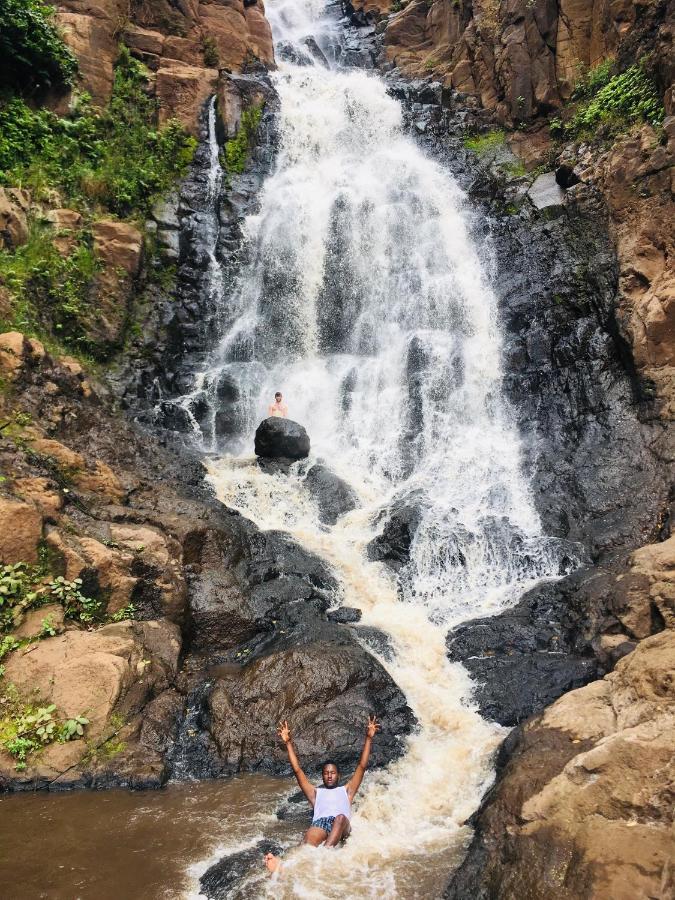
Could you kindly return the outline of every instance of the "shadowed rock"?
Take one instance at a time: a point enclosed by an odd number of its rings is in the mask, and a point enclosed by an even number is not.
[[[200,879],[200,895],[204,895],[210,900],[225,900],[230,894],[235,885],[254,871],[260,870],[265,853],[273,853],[277,856],[281,851],[281,847],[275,842],[268,840],[261,840],[255,845],[242,851],[224,857],[208,869]]]
[[[282,457],[294,460],[307,457],[310,449],[310,442],[308,434],[302,425],[291,420],[278,417],[270,417],[261,422],[256,432],[254,449],[257,456],[268,458],[278,458]]]
[[[334,525],[340,516],[358,507],[358,499],[355,493],[347,483],[332,472],[329,468],[322,464],[316,464],[309,471],[306,477],[305,482],[319,509],[319,519],[325,524]]]

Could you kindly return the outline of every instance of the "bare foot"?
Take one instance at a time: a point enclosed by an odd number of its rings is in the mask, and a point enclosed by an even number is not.
[[[267,853],[264,858],[265,865],[271,873],[278,871],[281,867],[282,864],[280,858],[271,853]]]

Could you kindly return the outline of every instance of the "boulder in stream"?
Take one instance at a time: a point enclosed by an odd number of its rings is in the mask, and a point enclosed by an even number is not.
[[[355,508],[359,505],[357,496],[349,484],[335,474],[325,465],[317,463],[309,471],[306,476],[305,483],[319,509],[319,519],[323,524],[334,525],[339,517]]]
[[[224,900],[231,895],[232,889],[245,878],[253,872],[262,868],[262,860],[266,853],[273,853],[278,856],[282,849],[276,842],[268,840],[262,840],[253,846],[238,852],[225,856],[207,870],[200,878],[200,895],[204,895],[210,900]]]
[[[289,419],[278,417],[269,417],[261,422],[256,431],[254,449],[257,456],[265,458],[283,458],[295,460],[306,458],[309,454],[310,448],[310,439],[304,427],[298,423]]]

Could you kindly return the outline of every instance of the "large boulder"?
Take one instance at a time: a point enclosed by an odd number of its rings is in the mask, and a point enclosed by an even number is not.
[[[356,508],[359,504],[357,496],[349,484],[332,472],[329,468],[322,464],[315,464],[309,471],[305,479],[305,484],[309,490],[318,508],[320,521],[325,524],[334,525],[340,516]]]
[[[443,896],[448,900],[463,900],[467,897],[498,900],[524,897],[539,900],[553,896],[565,900],[587,897],[601,900],[672,896],[673,805],[672,800],[672,748],[675,735],[675,684],[672,674],[675,645],[675,632],[665,631],[642,640],[635,651],[620,661],[610,676],[569,693],[509,737],[502,757],[510,756],[498,784],[475,819],[476,834],[466,858]]]
[[[71,630],[33,645],[30,652],[15,651],[5,658],[5,681],[14,685],[20,698],[55,705],[60,718],[84,716],[89,720],[84,737],[64,744],[51,743],[41,752],[30,757],[25,771],[19,774],[15,769],[15,760],[4,751],[0,751],[0,790],[24,787],[43,787],[58,780],[61,786],[96,782],[97,750],[118,730],[122,721],[130,739],[140,725],[140,715],[149,700],[167,689],[176,676],[182,637],[177,626],[165,620],[110,624],[96,631]],[[158,785],[167,773],[160,755],[150,749],[129,746],[126,757],[111,759],[104,781],[111,783],[138,783],[142,768],[153,784]],[[120,764],[131,765],[120,780]]]
[[[224,673],[215,683],[208,700],[209,729],[225,772],[260,768],[281,772],[290,771],[283,745],[270,739],[280,719],[288,719],[293,731],[296,749],[308,773],[316,771],[327,758],[333,759],[347,767],[355,765],[361,750],[368,715],[382,716],[383,728],[373,746],[372,764],[381,765],[398,756],[402,749],[401,739],[409,733],[414,723],[414,717],[402,693],[379,662],[359,645],[348,630],[337,626],[325,626],[316,639],[301,646],[298,633],[289,642],[279,642],[274,651],[254,660],[240,670]]]
[[[304,427],[298,423],[291,420],[279,417],[270,417],[262,421],[256,432],[254,449],[257,456],[265,458],[284,458],[294,460],[306,458],[309,454],[310,448],[310,439]]]
[[[211,529],[202,533],[198,545],[189,557],[194,573],[191,584],[190,605],[193,628],[193,649],[212,656],[281,629],[316,619],[326,611],[332,602],[337,585],[327,565],[319,558],[299,545],[288,535],[276,531],[264,532]]]

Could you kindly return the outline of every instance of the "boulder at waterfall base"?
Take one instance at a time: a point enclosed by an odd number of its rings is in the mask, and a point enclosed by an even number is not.
[[[254,448],[257,456],[265,458],[282,458],[294,460],[302,459],[308,456],[310,448],[309,436],[303,426],[291,420],[279,417],[270,417],[261,422],[256,432]]]
[[[318,507],[320,520],[325,524],[334,525],[340,516],[358,507],[358,498],[350,486],[323,464],[315,464],[306,475],[305,483]]]

